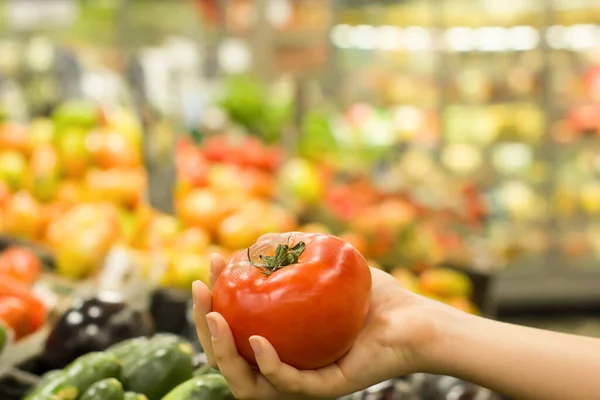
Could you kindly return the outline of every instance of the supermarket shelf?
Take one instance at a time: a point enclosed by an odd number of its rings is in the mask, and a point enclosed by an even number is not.
[[[494,280],[492,294],[496,308],[500,313],[529,310],[537,310],[541,312],[553,312],[558,309],[580,309],[600,306],[600,269],[590,261],[574,265],[571,259],[570,264],[553,261],[553,267],[544,266],[544,260],[529,260],[526,266],[517,266],[498,273]],[[555,267],[563,264],[563,268]]]

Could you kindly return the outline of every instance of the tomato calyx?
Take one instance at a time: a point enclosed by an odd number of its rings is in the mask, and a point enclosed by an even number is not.
[[[305,243],[301,241],[291,247],[288,238],[288,243],[284,244],[278,244],[273,256],[269,256],[261,253],[259,256],[263,264],[256,263],[251,259],[250,252],[250,248],[247,249],[248,259],[249,263],[253,266],[262,269],[262,274],[268,276],[274,272],[284,267],[297,263],[305,248]]]

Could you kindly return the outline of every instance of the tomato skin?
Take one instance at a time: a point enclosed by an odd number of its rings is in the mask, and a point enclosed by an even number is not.
[[[282,268],[265,277],[261,268],[251,265],[246,250],[235,253],[215,284],[213,295],[213,310],[220,313],[229,324],[240,353],[250,364],[257,365],[248,339],[254,335],[263,336],[273,344],[283,362],[300,369],[316,369],[334,363],[348,351],[362,329],[370,303],[371,277],[369,267],[363,256],[351,245],[333,235],[295,232],[291,233],[263,236],[254,246],[267,245],[272,255],[277,244],[304,242],[306,246],[297,263]]]
[[[2,321],[12,329],[15,334],[15,339],[19,339],[28,334],[30,330],[28,320],[28,315],[27,304],[21,298],[6,296],[8,297],[0,297],[0,321]]]
[[[33,284],[38,278],[42,268],[41,262],[37,255],[30,250],[20,247],[10,247],[0,254],[0,273],[10,275],[29,285]]]

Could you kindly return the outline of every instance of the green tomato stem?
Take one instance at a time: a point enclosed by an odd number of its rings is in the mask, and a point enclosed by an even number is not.
[[[248,259],[251,265],[261,269],[263,275],[268,276],[274,272],[284,267],[297,263],[301,255],[305,249],[305,243],[301,241],[296,244],[292,247],[290,247],[288,238],[288,244],[278,244],[274,256],[269,256],[262,254],[259,256],[262,262],[262,264],[255,263],[251,258],[250,253],[250,248],[247,249]]]

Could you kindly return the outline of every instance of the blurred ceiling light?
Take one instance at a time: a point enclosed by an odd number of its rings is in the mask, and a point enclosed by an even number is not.
[[[587,49],[596,47],[598,44],[598,27],[594,25],[590,24],[577,24],[579,25],[574,25],[568,28],[566,36],[566,40],[569,48],[576,50]]]
[[[392,51],[393,50],[397,50],[401,48],[402,33],[401,29],[393,26],[382,26],[377,29],[377,34],[376,45],[379,49]]]
[[[87,97],[95,100],[96,101],[109,103],[117,98],[120,88],[119,77],[110,71],[102,69],[85,72],[82,77],[81,85],[83,92]]]
[[[508,50],[507,41],[506,29],[499,27],[484,27],[478,29],[477,32],[476,48],[481,51],[494,52],[498,52]]]
[[[218,61],[219,65],[225,72],[234,73],[240,73],[249,70],[252,60],[251,52],[246,44],[241,40],[229,38],[225,40],[219,45],[218,52]]]
[[[276,28],[282,28],[289,24],[292,18],[292,14],[293,10],[289,0],[270,0],[267,5],[266,10],[266,17],[269,23]]]
[[[432,38],[429,32],[425,28],[419,27],[408,27],[403,31],[405,45],[408,50],[415,51],[422,51],[427,50],[431,48],[432,42]]]
[[[553,25],[547,29],[545,35],[545,39],[550,48],[557,49],[564,49],[568,46],[567,39],[567,27],[560,25]]]
[[[451,51],[460,52],[467,52],[473,50],[473,32],[471,28],[465,27],[455,27],[448,29],[445,33],[445,41],[448,47]]]
[[[538,32],[534,27],[530,26],[516,26],[509,29],[510,38],[510,42],[509,46],[514,50],[521,51],[526,51],[535,49],[538,45],[540,41],[540,36]]]
[[[374,26],[368,25],[360,25],[353,28],[351,32],[350,39],[352,46],[358,49],[365,50],[370,50],[374,49],[376,44],[377,38],[377,32]]]
[[[173,36],[167,40],[164,46],[165,51],[170,54],[170,60],[173,61],[172,66],[182,69],[188,69],[195,68],[199,65],[200,59],[199,46],[193,41],[184,37]]]
[[[353,28],[348,25],[342,24],[340,25],[336,25],[331,29],[330,34],[330,38],[333,44],[337,47],[345,49],[350,48],[352,45],[351,37]]]

